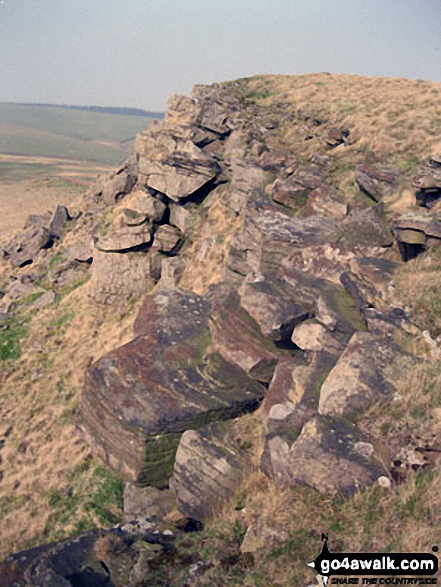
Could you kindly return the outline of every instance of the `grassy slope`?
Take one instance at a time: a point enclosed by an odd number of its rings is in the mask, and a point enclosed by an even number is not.
[[[4,103],[0,103],[0,153],[18,154],[67,158],[104,164],[116,165],[127,156],[126,149],[131,139],[152,120],[148,117],[105,114],[78,110],[41,106],[30,106]]]
[[[91,356],[95,358],[129,338],[135,308],[125,316],[110,316],[96,311],[87,300],[87,283],[39,313],[27,329],[22,359],[4,364],[4,369],[11,373],[1,391],[0,413],[13,428],[3,450],[5,480],[0,486],[0,513],[5,528],[0,553],[81,530],[96,521],[104,523],[119,513],[119,494],[111,478],[102,482],[99,464],[87,457],[88,449],[71,423],[81,388],[81,372]],[[200,580],[200,585],[287,586],[304,584],[315,575],[304,565],[319,553],[321,531],[330,532],[330,548],[340,551],[429,551],[439,540],[441,501],[441,475],[438,469],[416,473],[408,482],[392,492],[375,487],[347,502],[320,496],[303,488],[279,490],[255,468],[255,474],[240,490],[237,495],[207,527],[204,533],[185,537],[184,548],[206,561],[222,552],[233,561],[247,525],[259,518],[277,530],[277,541],[255,556],[210,569]],[[441,135],[441,84],[427,82],[316,74],[308,76],[256,78],[240,81],[244,96],[271,107],[272,101],[290,101],[293,110],[326,117],[335,123],[349,125],[356,140],[351,146],[330,152],[335,168],[335,183],[348,192],[353,191],[354,163],[370,148],[386,160],[400,165],[410,179],[418,162],[439,142]],[[422,435],[428,427],[440,428],[441,422],[441,399],[439,395],[441,364],[435,363],[431,372],[409,374],[399,385],[403,401],[399,409],[392,404],[389,410],[371,414],[372,422],[389,426],[406,424]],[[439,333],[441,320],[439,253],[434,251],[403,266],[396,278],[402,296],[415,313],[415,318]],[[158,578],[172,577],[175,585],[181,584],[182,568],[168,564],[157,570]],[[284,125],[283,140],[290,141],[290,127]],[[258,453],[261,439],[252,438],[253,450]],[[26,429],[26,447],[22,443]]]

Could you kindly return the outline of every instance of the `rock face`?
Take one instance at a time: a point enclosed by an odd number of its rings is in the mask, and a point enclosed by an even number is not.
[[[210,350],[211,338],[208,322],[210,303],[199,296],[174,290],[170,292],[164,291],[147,297],[135,324],[135,338],[129,343],[99,360],[89,371],[80,414],[82,424],[92,437],[98,453],[111,465],[127,477],[147,485],[162,487],[167,485],[173,466],[174,455],[181,435],[187,429],[200,428],[212,421],[225,420],[256,409],[263,395],[263,388],[235,366],[225,361],[218,352]]]

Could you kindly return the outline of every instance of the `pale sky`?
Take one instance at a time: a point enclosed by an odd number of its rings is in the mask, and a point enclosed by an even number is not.
[[[195,83],[209,83],[264,73],[280,73],[291,74],[323,71],[364,75],[393,76],[441,81],[441,0],[0,0],[0,101],[20,101],[139,107],[154,110],[164,110],[167,97],[174,92],[188,94]]]

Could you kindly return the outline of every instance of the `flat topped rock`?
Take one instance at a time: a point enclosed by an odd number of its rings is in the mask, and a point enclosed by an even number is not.
[[[148,466],[141,477],[144,484],[162,485],[167,483],[171,470],[164,470],[165,462],[171,466],[180,435],[187,429],[198,428],[212,421],[229,419],[257,408],[263,395],[264,388],[245,374],[242,370],[223,359],[219,353],[211,350],[211,336],[208,324],[210,303],[199,296],[174,290],[159,292],[146,298],[134,326],[135,337],[131,342],[108,354],[92,365],[88,372],[81,410],[81,420],[103,450],[96,451],[107,456],[106,460],[116,468],[129,470],[131,478],[137,478],[146,462]]]
[[[399,231],[412,230],[421,232],[428,236],[439,238],[441,238],[441,215],[437,214],[433,214],[424,210],[414,211],[408,212],[402,215],[393,222],[394,229]]]
[[[108,234],[101,236],[95,238],[95,246],[99,251],[110,252],[122,252],[142,246],[148,246],[152,241],[152,227],[148,224],[143,224],[136,226],[128,226],[118,229],[110,230]]]

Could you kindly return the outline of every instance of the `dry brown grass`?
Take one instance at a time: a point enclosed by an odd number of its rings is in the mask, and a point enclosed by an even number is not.
[[[404,167],[413,166],[413,157],[424,157],[438,145],[441,132],[441,84],[436,82],[390,78],[366,77],[351,75],[318,73],[293,76],[259,76],[248,78],[246,93],[259,104],[270,106],[274,103],[283,101],[292,104],[297,111],[317,118],[348,126],[351,130],[352,149],[357,150],[369,149],[382,157],[400,158]],[[285,135],[289,138],[289,128]]]
[[[49,210],[53,211],[57,204],[69,205],[76,199],[79,194],[84,192],[93,177],[98,173],[105,172],[107,168],[66,160],[43,157],[34,157],[6,155],[0,155],[0,236],[11,234],[22,228],[29,214],[42,214]]]
[[[100,524],[96,517],[84,511],[84,505],[93,492],[98,461],[92,459],[89,448],[74,425],[74,415],[80,398],[82,379],[87,365],[109,351],[130,340],[137,307],[133,304],[118,313],[96,306],[88,295],[88,283],[69,294],[58,302],[40,311],[33,318],[20,360],[11,369],[1,389],[0,410],[2,421],[13,428],[2,450],[4,479],[0,486],[0,511],[4,522],[0,546],[0,556],[34,542],[37,538],[46,540],[71,533],[78,528],[78,523],[83,517]],[[67,523],[66,516],[57,519],[56,512],[73,494],[79,496]]]

